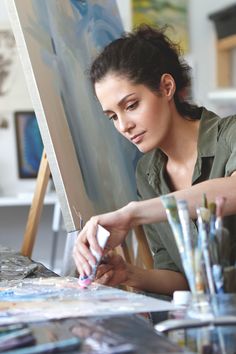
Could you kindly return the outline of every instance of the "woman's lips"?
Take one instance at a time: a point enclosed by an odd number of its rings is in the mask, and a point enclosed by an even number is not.
[[[144,132],[142,132],[142,133],[134,135],[135,136],[131,137],[131,141],[135,144],[137,144],[141,142],[143,138],[144,134]]]

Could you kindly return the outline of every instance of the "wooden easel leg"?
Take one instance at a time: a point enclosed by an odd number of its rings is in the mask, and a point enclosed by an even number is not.
[[[35,191],[31,207],[30,208],[24,236],[21,252],[23,256],[31,257],[34,244],[41,214],[44,198],[50,175],[50,170],[48,162],[45,151],[43,152],[40,165],[37,178]]]

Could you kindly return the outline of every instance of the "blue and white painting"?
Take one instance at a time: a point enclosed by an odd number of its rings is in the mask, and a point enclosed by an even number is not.
[[[136,186],[134,174],[135,167],[138,157],[137,149],[117,133],[112,123],[105,118],[92,90],[88,77],[88,71],[90,64],[100,50],[112,40],[120,36],[123,31],[122,24],[115,0],[29,0],[23,0],[31,4],[33,13],[24,24],[24,30],[39,42],[40,48],[40,62],[49,67],[53,76],[53,85],[46,90],[53,90],[60,96],[70,129],[83,177],[86,192],[94,207],[95,212],[99,213],[112,210],[122,206],[131,200],[136,199]],[[76,184],[76,179],[72,182]]]

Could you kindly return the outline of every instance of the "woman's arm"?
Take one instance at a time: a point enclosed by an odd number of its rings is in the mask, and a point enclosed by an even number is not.
[[[111,253],[105,257],[106,261],[105,263],[100,265],[98,268],[95,281],[99,283],[111,286],[116,286],[121,284],[129,286],[143,291],[166,295],[172,295],[175,290],[189,290],[187,282],[185,278],[181,273],[168,270],[159,270],[155,269],[149,270],[143,269],[125,262],[121,256]]]
[[[91,271],[91,267],[88,262],[95,264],[95,259],[89,250],[89,245],[101,254],[102,252],[96,241],[96,234],[97,224],[101,225],[110,231],[111,235],[109,238],[107,247],[114,248],[122,243],[130,229],[137,225],[161,222],[166,220],[166,212],[159,197],[143,201],[131,202],[122,208],[112,212],[95,216],[90,219],[78,236],[74,250],[74,257],[79,273],[83,275],[85,274],[89,275]],[[236,214],[236,171],[229,177],[219,178],[205,181],[183,190],[171,193],[178,200],[183,199],[187,201],[191,218],[196,218],[196,207],[201,205],[203,193],[205,193],[209,201],[215,201],[216,196],[225,196],[227,201],[224,210],[224,215],[229,215]]]
[[[128,264],[128,279],[126,285],[145,291],[155,293],[157,294],[172,295],[174,291],[179,290],[189,290],[188,284],[185,278],[182,273],[177,272],[169,270],[161,269],[160,270],[156,269],[147,270]]]
[[[202,197],[205,192],[208,200],[214,202],[217,196],[224,196],[227,201],[224,210],[224,215],[229,215],[236,214],[236,171],[229,177],[219,178],[205,181],[183,190],[170,193],[178,200],[183,199],[187,201],[191,219],[196,218],[196,207],[202,205]],[[154,223],[164,221],[166,220],[166,214],[160,198],[155,198],[142,201],[132,202],[123,208],[123,212],[128,214],[132,227],[136,225]]]

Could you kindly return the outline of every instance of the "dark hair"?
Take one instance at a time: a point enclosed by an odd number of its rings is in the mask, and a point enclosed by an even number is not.
[[[194,119],[200,117],[197,113],[197,106],[190,104],[184,96],[191,83],[190,74],[191,67],[181,58],[180,50],[178,45],[173,43],[164,33],[166,28],[159,29],[151,27],[147,25],[140,25],[137,29],[130,33],[126,33],[120,38],[108,44],[94,61],[90,70],[90,79],[93,85],[103,79],[110,72],[127,77],[131,81],[136,84],[141,84],[145,85],[153,91],[158,92],[160,83],[161,76],[165,73],[169,73],[174,78],[176,86],[176,91],[174,97],[176,107],[179,113],[184,116],[188,116]]]

